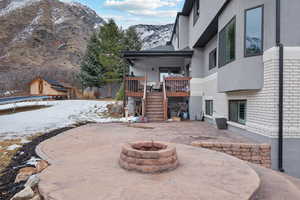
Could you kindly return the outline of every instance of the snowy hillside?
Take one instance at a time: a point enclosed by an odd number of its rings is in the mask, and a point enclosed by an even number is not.
[[[173,28],[173,24],[161,25],[152,25],[138,24],[140,25],[135,25],[133,26],[139,34],[144,43],[143,48],[144,49],[149,49],[157,46],[164,45],[170,40]]]

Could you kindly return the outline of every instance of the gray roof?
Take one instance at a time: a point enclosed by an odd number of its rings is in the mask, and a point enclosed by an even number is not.
[[[145,49],[148,51],[175,51],[174,47],[172,46],[174,45],[162,45],[149,49]]]

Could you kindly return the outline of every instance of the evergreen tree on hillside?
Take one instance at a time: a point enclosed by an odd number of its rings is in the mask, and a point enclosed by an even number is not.
[[[134,51],[138,51],[141,50],[142,46],[142,41],[139,36],[135,29],[136,28],[130,27],[126,30],[124,37],[124,45],[125,49],[124,50]]]
[[[100,51],[99,56],[99,61],[101,65],[102,65],[104,69],[104,73],[102,75],[103,80],[107,85],[112,86],[113,83],[119,82],[122,80],[123,72],[125,65],[125,63],[121,56],[121,52],[124,48],[124,41],[123,43],[124,32],[120,29],[119,29],[114,20],[110,19],[106,24],[101,27],[98,35],[99,41],[99,47]],[[111,86],[110,88],[110,95],[111,93]]]
[[[86,52],[80,66],[81,70],[79,74],[79,79],[83,87],[101,87],[104,83],[102,76],[104,71],[103,67],[99,61],[99,41],[96,33],[94,33],[88,42]]]
[[[108,85],[112,86],[113,83],[121,82],[123,77],[124,69],[127,71],[129,66],[124,60],[121,55],[123,50],[135,50],[137,51],[141,49],[142,43],[139,37],[134,28],[129,28],[128,30],[124,31],[117,26],[114,20],[110,19],[109,21],[102,26],[98,32],[92,35],[88,43],[86,53],[83,60],[81,64],[81,71],[79,77],[83,87],[92,87],[90,86],[100,87],[104,85]],[[110,86],[110,91],[112,89]]]

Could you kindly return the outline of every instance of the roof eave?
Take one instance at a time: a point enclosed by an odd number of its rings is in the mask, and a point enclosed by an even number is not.
[[[128,52],[123,52],[123,57],[127,59],[138,57],[192,57],[193,55],[193,51],[126,51]]]

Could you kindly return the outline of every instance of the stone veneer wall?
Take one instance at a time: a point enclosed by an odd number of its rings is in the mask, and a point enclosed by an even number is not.
[[[267,168],[271,168],[271,146],[267,144],[258,144],[236,143],[229,143],[207,142],[193,142],[192,145],[193,146],[204,148],[220,152],[225,153],[245,161],[260,165]]]
[[[278,48],[274,47],[264,52],[263,60],[264,62],[264,84],[262,89],[258,91],[249,92],[236,92],[228,93],[228,99],[243,99],[247,100],[247,118],[245,128],[247,131],[273,138],[277,138],[278,134],[278,90],[279,86],[278,81],[279,77],[278,54]],[[283,106],[284,114],[284,138],[300,138],[300,60],[300,47],[285,47],[284,54],[284,108]]]

